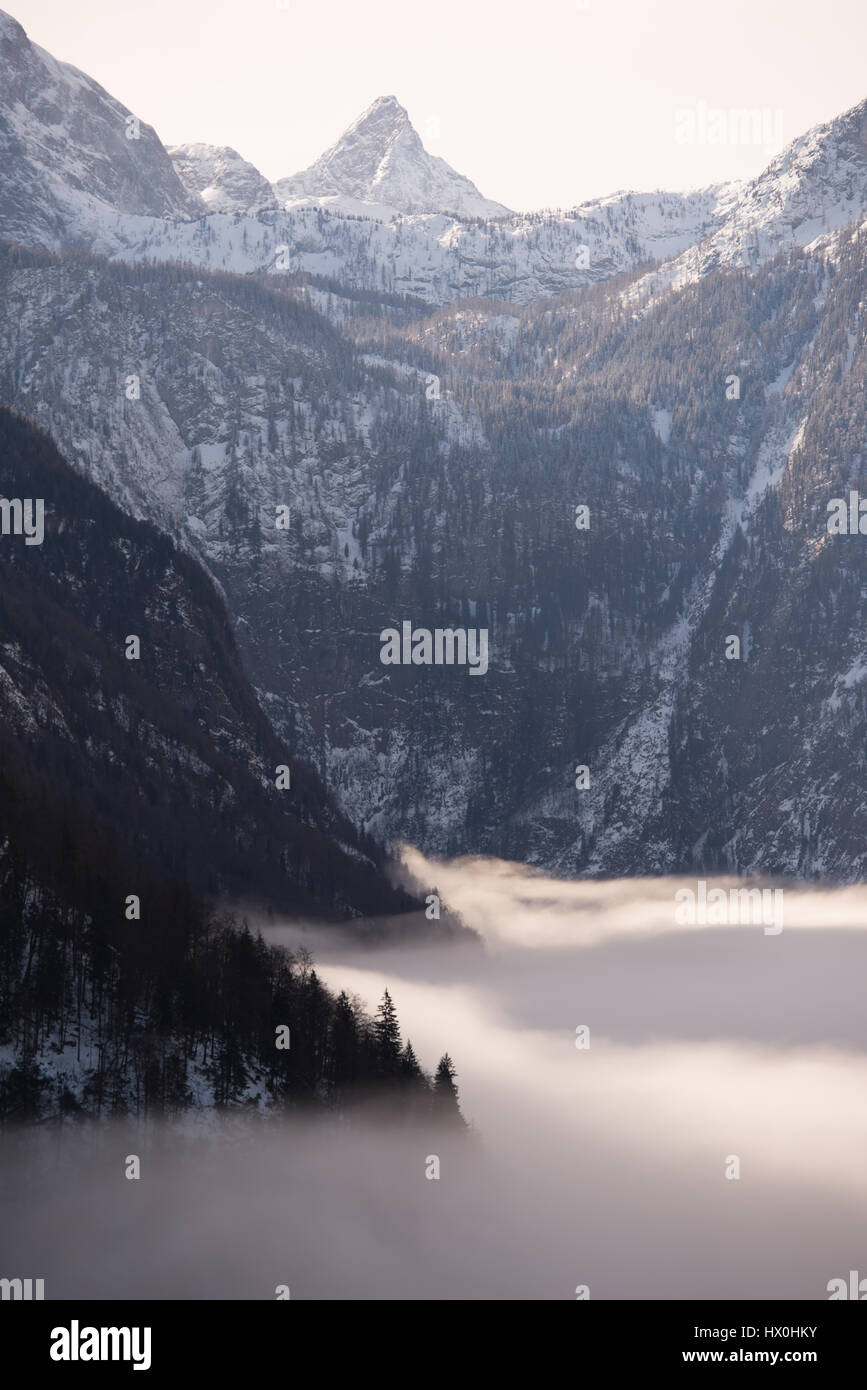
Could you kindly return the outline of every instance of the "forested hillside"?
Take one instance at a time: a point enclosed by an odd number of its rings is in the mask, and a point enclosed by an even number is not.
[[[267,947],[225,914],[232,900],[259,910],[323,919],[367,916],[368,933],[395,917],[403,931],[450,932],[446,918],[429,924],[411,897],[389,885],[380,848],[359,838],[329,800],[315,774],[279,744],[243,675],[222,603],[199,566],[152,526],[125,516],[98,488],[72,473],[46,435],[6,410],[0,410],[0,450],[5,498],[44,503],[44,536],[32,545],[10,526],[0,539],[0,936],[0,1114],[28,1119],[64,1106],[108,1111],[254,1100],[268,1104],[373,1091],[394,1073],[424,1098],[428,1083],[392,1034],[385,1052],[358,1005],[332,999],[306,961]],[[292,1029],[292,1049],[277,1050],[275,1029],[284,1023]]]

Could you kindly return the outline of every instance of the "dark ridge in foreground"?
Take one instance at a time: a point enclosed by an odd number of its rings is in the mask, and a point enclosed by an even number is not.
[[[452,1095],[450,1063],[431,1085],[408,1050],[368,1020],[359,1006],[328,994],[306,960],[267,946],[211,905],[236,899],[307,919],[365,919],[365,931],[451,931],[450,924],[428,925],[415,898],[389,882],[384,852],[341,816],[312,769],[291,757],[264,717],[242,669],[225,611],[210,578],[154,526],[126,517],[99,489],[70,470],[46,435],[7,410],[0,410],[3,522],[0,544],[0,1117],[31,1120],[64,1113],[170,1112],[191,1105],[345,1103],[384,1089],[388,1103],[443,1106]],[[277,1028],[290,1028],[290,1047],[278,1047]],[[279,791],[275,773],[288,768],[290,785]],[[139,655],[128,660],[131,636],[139,639]]]

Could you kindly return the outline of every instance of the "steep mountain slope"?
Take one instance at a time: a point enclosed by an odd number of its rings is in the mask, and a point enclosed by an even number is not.
[[[382,546],[366,552],[355,535],[372,500],[381,498],[383,528],[400,490],[407,449],[438,455],[453,441],[473,438],[473,427],[449,410],[435,417],[425,399],[423,378],[362,363],[319,314],[250,282],[161,267],[130,267],[9,250],[0,257],[2,292],[0,396],[18,403],[61,440],[75,466],[108,488],[123,505],[181,536],[204,561],[227,595],[242,650],[266,708],[293,750],[327,770],[328,693],[344,658],[334,663],[344,621],[322,631],[326,609],[363,581],[368,564],[383,565]],[[290,507],[291,528],[276,530],[277,508]],[[78,345],[74,365],[67,355],[74,338]]]
[[[136,118],[89,77],[30,42],[21,24],[0,10],[0,215],[4,236],[27,243],[58,247],[91,240],[116,212],[146,216],[180,218],[200,215],[204,206],[185,191],[164,148],[152,128]]]
[[[510,211],[503,205],[484,198],[470,180],[456,172],[442,159],[427,153],[406,112],[393,95],[378,97],[344,133],[313,165],[303,172],[277,182],[274,190],[283,204],[300,199],[346,197],[368,203],[383,204],[405,214],[451,212],[463,217],[498,217]]]
[[[370,307],[346,320],[358,351],[309,308],[232,277],[11,254],[4,259],[0,390],[23,402],[75,449],[78,467],[94,471],[131,504],[181,531],[225,589],[246,663],[272,721],[318,771],[351,817],[385,839],[401,835],[435,852],[491,851],[581,872],[661,871],[692,863],[859,874],[854,846],[863,812],[850,702],[858,700],[858,590],[846,568],[832,580],[819,651],[779,667],[769,603],[775,593],[812,595],[823,538],[820,500],[857,481],[864,385],[863,238],[850,234],[827,253],[772,263],[757,273],[714,271],[680,291],[629,301],[629,283],[602,285],[509,314],[483,301],[413,318],[411,308]],[[487,627],[491,667],[481,680],[455,668],[382,667],[379,632],[407,620],[424,627]],[[840,750],[830,769],[842,813],[810,847],[801,836],[798,779],[812,764],[811,746]],[[764,534],[781,488],[797,475],[810,439],[813,501],[793,490],[791,523],[802,544]],[[786,743],[785,791],[773,803],[758,790],[778,737]],[[141,400],[126,401],[117,363],[141,369]],[[730,768],[725,797],[693,744]],[[291,529],[276,540],[272,523],[277,504],[291,505]],[[723,649],[730,632],[744,639],[743,661],[726,662]],[[760,699],[751,682],[762,652],[767,693]],[[575,505],[590,506],[590,529],[575,530]],[[590,768],[590,787],[575,790],[576,765]],[[738,398],[726,396],[730,374],[740,377]],[[755,580],[752,564],[777,577]]]
[[[254,214],[266,208],[274,208],[278,205],[271,185],[257,169],[230,147],[220,147],[199,143],[191,143],[171,147],[168,152],[182,184],[193,197],[201,198],[208,212],[224,213],[247,212]]]
[[[862,215],[867,207],[867,99],[831,121],[813,128],[789,144],[746,189],[718,235],[722,256],[732,265],[749,244],[748,230],[759,259],[766,259],[788,245],[805,246],[820,236],[843,227]]]
[[[728,868],[862,879],[867,809],[859,735],[865,713],[864,554],[858,535],[829,535],[828,505],[864,485],[862,436],[867,402],[867,327],[864,320],[865,241],[863,225],[839,236],[825,257],[781,259],[756,274],[713,272],[675,295],[644,299],[636,318],[631,295],[597,292],[596,301],[535,306],[506,340],[496,331],[498,316],[447,310],[407,334],[423,346],[431,370],[446,374],[459,400],[471,393],[485,428],[500,414],[505,424],[491,446],[501,462],[511,449],[537,456],[532,509],[513,497],[522,530],[568,495],[590,505],[590,530],[573,538],[588,560],[567,588],[569,542],[556,518],[557,567],[538,601],[545,620],[545,655],[562,688],[562,711],[536,698],[520,752],[509,744],[509,763],[527,766],[511,831],[500,832],[510,852],[572,872],[612,873]],[[576,462],[572,487],[554,461],[571,444]],[[725,657],[732,634],[743,644],[739,660]],[[589,770],[577,787],[572,775],[579,763]]]
[[[757,178],[739,187],[738,196],[717,231],[656,274],[658,280],[680,285],[720,265],[758,267],[782,251],[803,248],[844,228],[867,213],[867,99],[836,118],[811,129],[788,144]]]
[[[201,569],[149,524],[134,521],[64,463],[45,434],[2,409],[0,439],[5,497],[43,499],[46,534],[38,546],[13,533],[0,536],[0,685],[2,764],[7,791],[5,835],[48,875],[55,858],[94,859],[124,875],[128,884],[182,882],[194,893],[218,898],[228,894],[281,908],[316,913],[367,913],[407,908],[407,897],[388,888],[377,848],[363,844],[333,805],[313,773],[279,744],[263,715],[241,669],[222,605]],[[277,791],[276,768],[290,767],[291,786]],[[139,638],[140,656],[128,660],[129,636]]]
[[[242,674],[221,603],[201,568],[149,524],[134,521],[64,463],[48,437],[7,409],[0,409],[0,446],[4,488],[0,567],[0,1125],[91,1115],[174,1114],[185,1109],[235,1106],[260,1113],[377,1103],[377,1114],[451,1128],[462,1128],[456,1094],[433,1082],[401,1041],[393,1012],[392,1053],[385,1053],[363,1004],[325,989],[306,954],[269,947],[225,911],[227,894],[255,907],[311,918],[364,914],[395,931],[467,937],[449,918],[430,924],[409,896],[388,886],[377,847],[365,844],[343,820],[310,770],[292,758],[291,789],[275,790],[274,763],[288,761]],[[131,630],[141,643],[138,658],[128,661]],[[291,1048],[274,1045],[291,1022]]]

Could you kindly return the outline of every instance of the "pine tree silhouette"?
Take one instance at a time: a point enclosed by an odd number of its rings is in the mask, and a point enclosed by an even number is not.
[[[456,1070],[449,1054],[445,1053],[440,1060],[435,1074],[433,1091],[434,1113],[438,1120],[463,1126],[465,1122],[460,1112],[458,1090],[455,1084]]]
[[[374,1031],[380,1063],[383,1073],[388,1076],[395,1076],[399,1071],[401,1044],[400,1029],[395,1007],[387,988],[378,1009],[374,1025]]]

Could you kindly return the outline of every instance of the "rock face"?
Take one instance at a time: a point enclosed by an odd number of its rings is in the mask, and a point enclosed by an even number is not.
[[[257,169],[230,147],[193,143],[171,147],[168,152],[180,180],[191,196],[201,199],[209,213],[257,212],[278,206],[271,185]]]
[[[456,172],[442,159],[427,153],[405,110],[393,95],[379,97],[311,167],[295,176],[278,181],[274,189],[282,203],[303,199],[348,198],[367,203],[381,204],[407,214],[450,212],[462,217],[492,218],[509,214],[506,206],[483,197],[471,181]]]
[[[185,191],[156,133],[84,73],[56,59],[29,41],[21,24],[0,11],[0,216],[6,238],[57,247],[92,238],[112,211],[143,216],[181,218],[199,216],[204,207]]]
[[[867,212],[867,101],[863,101],[835,119],[813,128],[790,143],[757,178],[743,185],[733,206],[719,228],[706,242],[685,254],[677,270],[692,276],[718,264],[755,266],[763,263],[779,252],[807,246],[816,240],[846,226]]]
[[[0,426],[5,496],[42,500],[42,537],[32,544],[9,528],[0,539],[0,718],[4,785],[1,869],[15,853],[28,862],[37,883],[53,882],[59,841],[69,841],[68,858],[131,883],[168,884],[181,880],[191,893],[284,910],[343,916],[402,910],[408,900],[388,885],[377,847],[363,844],[311,771],[276,739],[241,668],[224,605],[200,567],[150,524],[133,520],[65,463],[46,434],[2,408]],[[290,787],[278,791],[275,767],[290,767]],[[137,656],[128,659],[130,635],[138,640]]]
[[[433,319],[397,310],[376,326],[349,318],[341,335],[314,310],[235,277],[7,255],[1,276],[0,389],[62,439],[72,460],[124,503],[183,537],[223,587],[246,664],[265,710],[291,747],[310,761],[352,820],[387,840],[403,836],[434,852],[498,852],[579,873],[728,867],[861,876],[865,809],[859,745],[864,718],[863,555],[858,538],[827,533],[827,503],[859,485],[865,371],[864,238],[848,231],[825,253],[754,271],[715,271],[683,289],[615,307],[605,285],[505,316],[492,306],[454,307]],[[380,632],[408,620],[421,627],[487,628],[491,667],[481,679],[458,667],[382,666]],[[289,505],[290,530],[275,530],[276,507]],[[123,381],[139,374],[140,399],[127,400]],[[589,506],[589,528],[576,530],[576,505]],[[589,786],[575,789],[577,766],[589,768]],[[730,635],[742,643],[738,660],[725,656]]]

